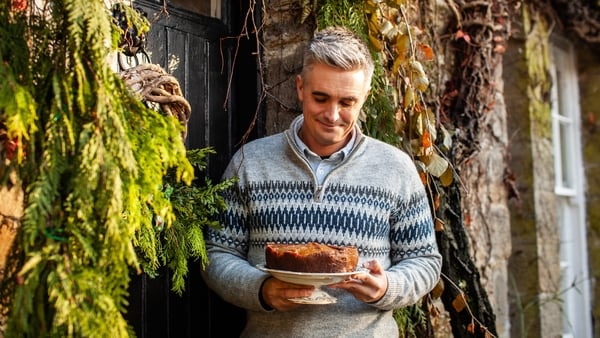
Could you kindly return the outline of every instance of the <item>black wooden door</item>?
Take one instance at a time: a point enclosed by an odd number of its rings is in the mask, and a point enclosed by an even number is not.
[[[234,150],[236,144],[256,109],[249,109],[234,116],[231,112],[238,107],[256,107],[254,86],[256,74],[252,59],[244,48],[236,50],[238,62],[246,64],[230,80],[233,39],[227,39],[236,28],[239,16],[235,11],[243,11],[243,7],[223,6],[223,19],[216,19],[168,7],[168,13],[161,12],[164,2],[160,0],[135,1],[135,6],[146,13],[152,24],[151,29],[147,36],[146,49],[152,63],[158,64],[179,80],[185,98],[191,103],[192,111],[188,126],[187,148],[196,148],[212,146],[217,154],[208,160],[209,174],[213,180],[217,180]],[[222,301],[207,288],[200,276],[200,262],[191,262],[185,291],[182,297],[171,291],[170,274],[166,269],[155,279],[145,275],[132,276],[127,319],[134,329],[137,337],[145,338],[154,337],[238,337],[244,322],[244,313],[239,309]],[[245,79],[243,95],[238,95],[237,84],[241,83],[241,79]],[[258,130],[252,133],[256,138]]]

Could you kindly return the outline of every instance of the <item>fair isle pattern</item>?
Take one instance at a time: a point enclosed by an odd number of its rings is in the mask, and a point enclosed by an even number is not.
[[[229,209],[220,215],[221,229],[208,228],[206,242],[209,264],[203,275],[207,285],[227,301],[247,310],[247,325],[241,337],[328,337],[344,331],[344,337],[398,337],[398,328],[393,316],[392,309],[416,303],[435,286],[440,274],[441,256],[437,250],[432,218],[425,190],[412,161],[407,154],[392,146],[365,136],[356,128],[357,135],[354,148],[342,162],[325,176],[321,186],[317,186],[317,180],[307,160],[294,142],[291,129],[246,144],[234,156],[224,174],[224,178],[237,177],[237,185],[223,194]],[[302,306],[290,311],[267,311],[260,301],[260,289],[268,274],[256,268],[256,264],[264,264],[264,244],[269,242],[296,243],[314,241],[334,245],[353,245],[359,248],[359,264],[376,259],[386,272],[388,287],[384,296],[377,302],[368,304],[361,302],[344,290],[328,289],[338,299],[335,304]]]
[[[265,243],[269,242],[286,243],[304,243],[312,241],[334,245],[356,245],[362,260],[378,259],[386,267],[407,258],[437,254],[430,208],[425,195],[425,190],[410,158],[398,149],[390,145],[363,135],[358,128],[355,147],[347,158],[329,174],[321,187],[316,188],[316,182],[307,161],[293,141],[293,137],[289,128],[285,133],[269,136],[245,145],[243,151],[235,155],[225,173],[225,177],[238,177],[238,184],[223,194],[229,210],[219,218],[224,227],[219,231],[208,230],[208,242],[232,249],[255,264],[260,262]]]
[[[251,249],[256,252],[262,250],[267,242],[286,243],[304,243],[314,241],[334,245],[349,245],[357,247],[361,257],[382,260],[391,259],[391,265],[405,258],[431,254],[436,249],[431,240],[431,221],[429,207],[422,195],[423,191],[413,191],[411,196],[401,196],[388,189],[370,186],[331,185],[327,187],[322,201],[316,201],[314,184],[304,181],[265,181],[261,182],[251,182],[239,190],[231,190],[224,196],[231,209],[223,215],[222,224],[228,225],[222,233],[210,233],[210,240],[225,246],[239,246],[245,251]],[[244,196],[244,202],[240,200],[239,196]]]
[[[418,191],[408,198],[395,194],[388,190],[366,186],[335,185],[328,187],[323,200],[315,203],[314,186],[306,182],[267,181],[253,183],[241,188],[240,194],[247,198],[242,205],[234,188],[224,196],[231,209],[223,215],[222,223],[228,225],[223,233],[210,233],[211,240],[224,245],[242,246],[245,250],[251,249],[262,250],[267,242],[288,243],[303,243],[314,241],[334,245],[348,245],[357,246],[361,256],[376,258],[387,256],[391,249],[392,264],[404,258],[430,254],[435,251],[430,239],[431,229],[429,207]],[[396,231],[391,231],[390,226],[397,227]],[[401,243],[391,247],[389,243]]]

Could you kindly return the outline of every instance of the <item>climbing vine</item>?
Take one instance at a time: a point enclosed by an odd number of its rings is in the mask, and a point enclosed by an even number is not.
[[[437,62],[438,58],[432,44],[440,44],[441,38],[433,31],[430,17],[434,16],[426,1],[395,0],[379,1],[326,0],[318,2],[301,1],[303,21],[313,12],[318,26],[341,25],[350,27],[369,42],[377,65],[370,99],[365,106],[365,114],[362,118],[363,128],[367,134],[403,149],[411,155],[429,192],[438,240],[444,258],[443,283],[429,297],[441,296],[446,309],[450,311],[455,336],[478,334],[489,336],[496,335],[493,312],[478,278],[477,270],[468,251],[469,245],[463,226],[469,221],[460,210],[461,198],[457,167],[479,151],[480,122],[493,106],[495,89],[492,77],[508,38],[508,16],[515,2],[496,1],[492,2],[471,1],[448,4],[456,19],[448,28],[446,43],[456,48],[457,73],[445,84],[435,83],[433,89],[430,75],[444,73]],[[414,309],[398,309],[395,314],[402,333],[415,336],[432,335],[427,327]],[[435,317],[439,313],[429,298],[424,300],[424,311]],[[462,267],[455,268],[453,259],[460,259]],[[415,328],[422,331],[403,331],[404,327]]]

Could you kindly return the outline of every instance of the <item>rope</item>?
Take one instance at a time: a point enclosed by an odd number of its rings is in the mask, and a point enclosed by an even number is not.
[[[121,77],[132,90],[134,92],[142,97],[142,101],[150,108],[161,111],[168,116],[176,117],[180,122],[184,128],[181,137],[185,141],[187,134],[187,126],[191,113],[191,107],[188,101],[183,97],[179,83],[176,78],[169,74],[161,67],[155,64],[147,63],[135,66],[124,70],[120,73]]]

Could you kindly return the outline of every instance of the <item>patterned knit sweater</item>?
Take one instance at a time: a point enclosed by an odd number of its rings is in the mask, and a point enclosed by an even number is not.
[[[416,303],[435,286],[440,274],[441,257],[437,249],[431,214],[424,188],[413,163],[407,154],[392,146],[364,135],[356,127],[357,137],[354,148],[347,158],[326,177],[319,187],[307,160],[294,143],[291,128],[284,132],[250,142],[234,155],[224,174],[224,178],[238,177],[238,185],[224,195],[229,208],[221,217],[222,229],[208,229],[206,241],[209,263],[203,274],[206,284],[225,300],[247,310],[247,324],[241,337],[398,337],[398,328],[392,316],[392,309]],[[327,292],[337,298],[337,303],[325,305],[303,305],[289,312],[269,311],[260,304],[259,291],[262,283],[269,275],[255,267],[265,263],[264,248],[266,242],[296,243],[315,241],[328,244],[357,246],[359,253],[359,265],[373,259],[378,260],[386,271],[388,279],[388,291],[377,303],[366,304],[357,300],[345,290],[325,288]]]

